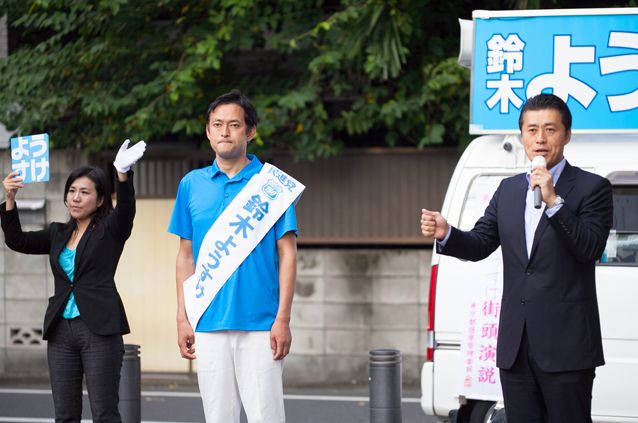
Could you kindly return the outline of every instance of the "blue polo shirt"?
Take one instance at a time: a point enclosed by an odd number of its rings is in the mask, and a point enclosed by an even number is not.
[[[278,256],[276,245],[276,241],[289,231],[298,232],[294,205],[291,205],[222,287],[200,319],[195,330],[201,332],[228,330],[270,330],[278,311],[279,295]],[[254,175],[258,173],[264,165],[253,155],[248,155],[250,162],[234,177],[230,178],[218,168],[216,161],[210,166],[188,172],[180,182],[172,215],[167,232],[192,241],[194,261],[197,259],[202,242],[209,228]]]

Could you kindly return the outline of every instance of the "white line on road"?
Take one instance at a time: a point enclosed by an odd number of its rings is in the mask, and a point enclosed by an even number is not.
[[[283,396],[287,400],[324,401],[359,402],[368,402],[370,398],[363,396],[346,396],[324,395],[309,395],[287,394]],[[142,397],[164,397],[187,398],[199,398],[200,394],[196,392],[153,391],[141,391]],[[0,394],[16,394],[39,395],[50,395],[52,390],[42,389],[20,389],[0,388]],[[402,403],[420,403],[420,398],[402,398]],[[0,422],[6,421],[0,417]],[[86,396],[86,391],[83,392]]]
[[[43,389],[18,389],[4,388],[0,388],[0,394],[29,394],[40,395],[51,394],[51,390]]]
[[[13,417],[0,417],[0,422],[17,423],[48,423],[55,422],[55,419],[49,418],[35,418]],[[178,422],[156,421],[150,421],[142,420],[141,423],[193,423],[191,422]],[[80,423],[92,423],[92,420],[86,420],[82,419]]]
[[[44,423],[55,422],[55,419],[45,418],[35,418],[15,417],[0,417],[0,422],[21,423]],[[86,423],[91,422],[88,420],[81,420],[81,423]]]
[[[370,398],[362,396],[339,396],[317,395],[299,395],[292,394],[288,395],[284,395],[284,398],[288,400],[297,400],[320,401],[338,401],[361,402],[368,402]],[[402,403],[420,403],[420,398],[402,398]]]

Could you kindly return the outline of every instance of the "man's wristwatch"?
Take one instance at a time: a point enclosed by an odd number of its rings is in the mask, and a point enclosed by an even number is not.
[[[564,204],[565,202],[563,198],[557,195],[554,202],[549,208],[553,208],[560,205]]]

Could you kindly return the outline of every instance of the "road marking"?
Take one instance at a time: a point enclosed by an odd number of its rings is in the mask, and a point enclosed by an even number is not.
[[[320,401],[334,401],[357,402],[368,402],[370,398],[362,396],[341,396],[319,395],[299,395],[292,394],[288,395],[284,395],[284,398],[290,400],[297,400]],[[402,403],[420,403],[420,398],[402,398]]]
[[[370,398],[363,396],[346,396],[324,395],[311,395],[285,394],[283,398],[287,400],[324,401],[347,402],[368,402]],[[200,398],[199,392],[185,392],[163,391],[141,391],[142,397],[164,397],[187,398]],[[0,388],[0,394],[16,394],[39,395],[51,395],[51,389],[20,389]],[[402,398],[402,403],[419,403],[421,398]],[[83,395],[87,395],[87,391],[83,391]],[[0,422],[5,421],[0,418]]]
[[[0,422],[23,423],[45,423],[54,422],[56,420],[47,418],[34,418],[14,417],[0,417]],[[91,422],[88,420],[81,420],[81,423],[86,423]]]
[[[18,389],[4,388],[0,388],[0,394],[33,394],[38,395],[51,394],[51,390],[43,389]]]
[[[35,418],[13,417],[0,417],[0,422],[17,423],[51,423],[51,422],[55,423],[55,419],[47,418]],[[191,422],[179,422],[157,421],[152,421],[142,420],[141,423],[193,423]],[[87,420],[83,419],[80,423],[92,423],[92,420]]]

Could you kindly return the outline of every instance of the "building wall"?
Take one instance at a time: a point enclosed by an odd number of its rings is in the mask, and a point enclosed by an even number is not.
[[[412,383],[418,381],[426,350],[427,306],[429,283],[431,250],[393,249],[299,249],[298,274],[292,320],[293,346],[285,368],[285,381],[290,384],[338,383],[367,384],[368,351],[379,348],[399,349],[403,357],[403,377],[405,382]]]
[[[421,208],[440,209],[447,186],[458,158],[458,150],[446,148],[419,150],[415,148],[398,148],[394,149],[364,149],[344,152],[338,156],[327,159],[319,159],[310,163],[296,162],[288,155],[273,156],[273,163],[299,180],[307,187],[297,207],[299,222],[300,243],[306,245],[362,245],[377,246],[400,245],[429,246],[430,242],[421,235],[419,221]]]
[[[299,243],[305,245],[338,245],[349,246],[354,245],[382,246],[406,245],[428,247],[432,244],[421,235],[418,223],[421,208],[437,209],[441,207],[447,186],[459,156],[458,150],[454,148],[433,148],[427,149],[405,148],[369,148],[343,151],[340,155],[311,162],[296,162],[289,153],[275,152],[260,157],[292,175],[307,187],[296,207],[299,224]],[[135,182],[139,198],[174,198],[179,181],[185,173],[192,169],[209,165],[214,157],[210,150],[175,149],[163,150],[151,144],[143,161],[136,165]],[[102,159],[104,166],[111,165],[110,151],[103,154]]]
[[[177,348],[175,263],[179,244],[178,238],[168,233],[167,228],[173,206],[174,199],[137,199],[136,215],[132,233],[126,244],[116,274],[117,287],[124,303],[131,331],[124,339],[125,343],[140,345],[141,362],[143,371],[188,373],[191,369],[189,362],[181,357]]]
[[[404,376],[407,381],[414,381],[418,378],[426,343],[425,330],[427,323],[427,298],[431,249],[354,249],[300,248],[298,254],[298,273],[291,323],[293,342],[291,353],[286,362],[286,384],[293,385],[363,382],[367,380],[367,353],[374,348],[393,348],[401,350],[404,356]],[[165,232],[174,200],[139,199],[133,232],[126,245],[116,276],[118,287],[126,308],[132,332],[125,336],[125,342],[141,345],[142,370],[152,372],[189,372],[197,368],[179,356],[176,341],[175,308],[175,261],[178,245],[178,238]]]
[[[368,351],[377,348],[397,348],[403,353],[404,381],[417,382],[426,347],[427,303],[430,254],[430,246],[410,247],[312,247],[301,244],[299,248],[298,278],[292,316],[293,346],[286,363],[285,378],[287,386],[334,383],[367,383]],[[132,334],[125,336],[125,342],[141,344],[142,370],[156,372],[188,372],[196,369],[179,356],[176,345],[175,314],[175,257],[178,241],[165,231],[173,203],[172,199],[140,198],[133,233],[126,246],[116,278],[131,324]],[[48,297],[54,292],[47,256],[30,256],[14,253],[3,245],[0,251],[0,376],[46,375],[45,343],[40,339],[42,321]],[[71,169],[88,161],[77,152],[52,150],[51,155],[51,182],[27,186],[19,194],[20,199],[45,199],[44,210],[20,213],[33,223],[27,228],[38,229],[46,222],[67,220],[67,213],[62,200],[64,184]],[[0,169],[5,176],[9,171],[9,151],[0,152]],[[414,224],[419,225],[417,212]]]

